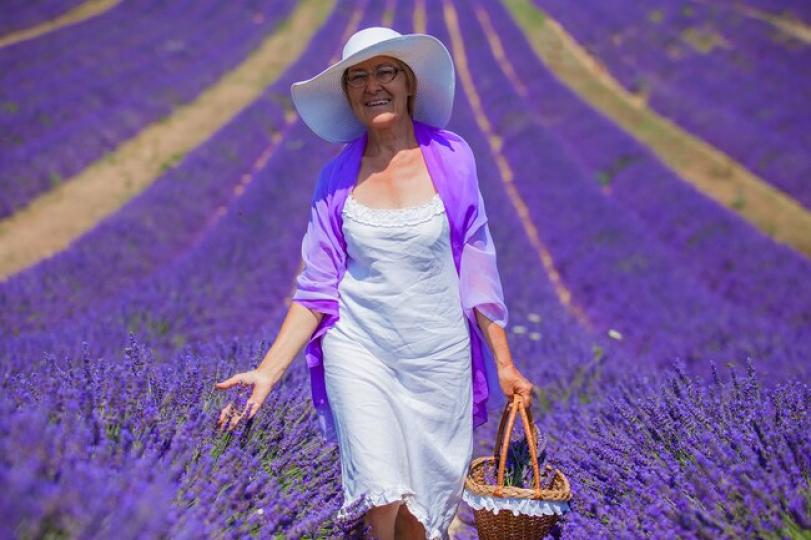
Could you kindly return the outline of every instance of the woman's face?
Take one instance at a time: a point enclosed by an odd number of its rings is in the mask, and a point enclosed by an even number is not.
[[[349,67],[346,74],[347,78],[358,77],[359,73],[366,72],[365,83],[358,88],[346,83],[347,98],[356,117],[368,128],[376,129],[388,127],[403,119],[408,117],[408,96],[413,95],[414,90],[409,83],[407,72],[397,60],[391,57],[380,55]],[[376,71],[383,75],[386,67],[399,69],[393,79],[386,83],[379,82],[374,75]],[[358,80],[363,81],[362,77]]]

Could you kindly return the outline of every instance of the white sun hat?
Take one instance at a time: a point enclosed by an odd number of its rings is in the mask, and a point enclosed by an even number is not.
[[[417,80],[417,91],[413,101],[413,119],[444,129],[451,116],[455,87],[455,71],[451,55],[442,42],[433,36],[425,34],[402,34],[388,27],[367,27],[353,34],[343,48],[342,59],[309,80],[294,82],[291,86],[292,100],[299,114],[307,126],[321,138],[334,143],[348,142],[362,135],[366,128],[356,117],[345,96],[341,85],[342,73],[347,68],[379,54],[394,57],[409,65]]]

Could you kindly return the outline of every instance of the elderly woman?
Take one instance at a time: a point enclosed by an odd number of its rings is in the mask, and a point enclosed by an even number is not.
[[[456,79],[451,55],[438,39],[424,34],[403,35],[385,27],[370,27],[355,33],[344,46],[342,60],[311,79],[292,84],[293,101],[304,122],[319,136],[331,142],[349,143],[322,168],[314,193],[308,227],[302,243],[303,271],[297,276],[297,288],[280,332],[260,366],[216,384],[221,390],[237,384],[254,385],[246,409],[238,415],[229,405],[221,412],[220,425],[232,427],[243,417],[251,418],[303,346],[310,371],[312,395],[324,439],[339,443],[344,501],[335,520],[356,520],[358,507],[377,538],[445,538],[459,503],[473,448],[472,430],[486,421],[488,396],[495,394],[503,400],[517,392],[530,404],[532,384],[514,367],[506,338],[507,312],[472,152],[462,136],[445,129],[452,107]]]

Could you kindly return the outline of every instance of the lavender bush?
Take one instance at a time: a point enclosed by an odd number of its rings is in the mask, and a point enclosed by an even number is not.
[[[811,529],[811,442],[809,438],[811,393],[807,385],[796,381],[766,389],[751,367],[743,380],[732,370],[729,381],[722,382],[718,374],[710,385],[699,385],[679,368],[656,379],[643,379],[607,390],[600,400],[587,406],[561,407],[543,420],[562,469],[567,471],[576,496],[566,529],[566,538],[590,538],[608,536],[621,538],[660,537],[679,531],[690,537],[753,538],[801,537]]]

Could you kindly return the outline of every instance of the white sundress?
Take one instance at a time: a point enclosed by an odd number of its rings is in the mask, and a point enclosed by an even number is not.
[[[449,228],[443,202],[437,193],[427,204],[399,209],[373,209],[358,202],[349,194],[343,210],[343,229],[347,247],[347,270],[339,285],[339,321],[324,335],[322,345],[326,389],[339,442],[344,502],[335,519],[339,521],[358,517],[357,511],[350,517],[346,508],[359,501],[361,510],[403,500],[412,514],[426,527],[426,538],[444,540],[462,497],[464,481],[473,450],[471,360],[470,337],[461,304],[458,278],[452,257]]]

